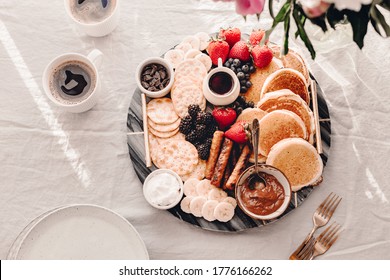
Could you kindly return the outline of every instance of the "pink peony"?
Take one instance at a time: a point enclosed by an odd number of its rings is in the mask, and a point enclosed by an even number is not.
[[[242,15],[255,14],[260,14],[263,10],[265,4],[265,0],[236,0],[236,11],[237,13]]]
[[[324,1],[320,0],[299,0],[299,1],[302,6],[302,8],[305,13],[309,18],[313,18],[318,17],[325,13],[329,7],[331,5],[330,4]]]

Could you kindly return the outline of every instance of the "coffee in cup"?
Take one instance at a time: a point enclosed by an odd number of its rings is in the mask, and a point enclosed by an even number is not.
[[[113,31],[117,25],[119,20],[119,0],[65,0],[65,7],[68,14],[73,21],[86,33],[91,36],[97,37],[104,36],[108,34]]]
[[[70,53],[59,56],[49,63],[44,72],[43,79],[43,86],[46,94],[54,103],[67,111],[77,113],[86,111],[92,108],[97,103],[97,96],[99,89],[99,76],[95,64],[100,64],[102,55],[101,51],[94,49],[87,57],[80,54]]]

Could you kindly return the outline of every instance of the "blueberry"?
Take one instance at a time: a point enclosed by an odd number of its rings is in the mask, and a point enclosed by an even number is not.
[[[240,81],[241,80],[245,79],[245,74],[243,72],[239,72],[237,73],[237,77]]]
[[[230,68],[234,73],[237,73],[236,68],[232,65]]]
[[[231,65],[232,64],[234,59],[233,58],[229,58],[228,61]]]
[[[245,102],[245,98],[242,96],[238,96],[236,100],[237,104],[240,105],[240,103]]]
[[[242,70],[239,66],[237,69],[237,73],[240,72],[242,72]]]
[[[229,62],[227,62],[229,61],[225,62],[224,66],[228,68],[230,68],[230,66],[231,66]]]
[[[242,67],[242,71],[245,73],[248,73],[249,72],[249,68],[251,68],[247,65],[243,65]]]
[[[241,61],[239,59],[235,59],[233,60],[233,64],[235,67],[239,67],[241,65]]]
[[[240,92],[241,93],[246,93],[248,89],[246,88],[248,87],[242,86],[241,85]]]
[[[245,78],[249,80],[250,76],[250,74],[245,74]]]
[[[237,115],[240,115],[242,113],[243,109],[242,107],[238,107],[236,110]]]
[[[248,88],[250,88],[252,85],[253,84],[249,81],[247,81],[245,86]]]
[[[256,69],[255,68],[254,66],[250,66],[249,72],[252,73],[254,73]]]

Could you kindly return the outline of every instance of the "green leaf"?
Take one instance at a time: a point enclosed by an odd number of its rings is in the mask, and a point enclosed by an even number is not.
[[[345,12],[349,22],[350,22],[353,30],[353,39],[355,42],[359,47],[359,48],[363,48],[364,44],[364,38],[367,32],[367,27],[369,20],[369,13],[370,5],[363,5],[360,11],[358,12],[347,10]]]
[[[286,18],[290,16],[291,10],[291,3],[288,1],[286,1],[286,2],[279,11],[277,15],[275,17],[273,21],[272,27],[265,32],[265,35],[262,40],[262,43],[269,39],[270,34],[271,34],[277,25],[281,22],[285,21]]]
[[[273,0],[269,0],[268,2],[269,6],[269,11],[272,18],[275,19],[274,13],[273,10]]]
[[[371,23],[378,34],[382,36],[382,33],[380,27],[381,25],[385,33],[385,36],[382,37],[389,37],[390,35],[390,27],[387,23],[383,15],[382,14],[375,5],[372,5],[370,11],[370,19]]]
[[[285,21],[284,22],[284,43],[282,51],[282,55],[286,55],[288,53],[289,49],[289,39],[290,21],[290,17],[287,17]]]
[[[302,40],[309,51],[311,55],[312,59],[315,59],[316,54],[313,46],[307,34],[301,21],[300,20],[300,15],[298,9],[294,9],[293,12],[293,16],[298,29],[299,35]]]

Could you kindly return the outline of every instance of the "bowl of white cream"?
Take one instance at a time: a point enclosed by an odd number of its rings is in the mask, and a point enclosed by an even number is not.
[[[167,169],[158,169],[149,174],[146,178],[143,185],[143,193],[145,198],[149,204],[158,209],[169,209],[175,206],[179,203],[183,196],[183,183],[179,175],[171,170]]]

